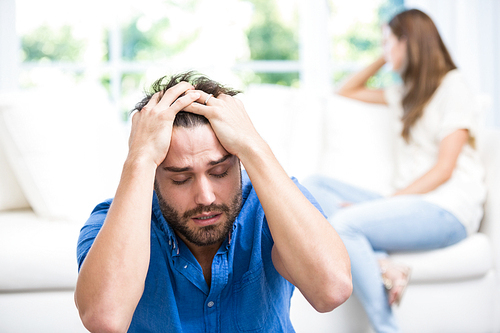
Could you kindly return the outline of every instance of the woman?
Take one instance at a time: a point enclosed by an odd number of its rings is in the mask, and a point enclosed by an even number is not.
[[[395,16],[384,29],[384,55],[366,68],[352,76],[339,90],[340,95],[367,102],[387,104],[397,118],[398,132],[394,185],[397,190],[388,198],[320,176],[310,179],[307,186],[320,203],[332,224],[341,236],[348,250],[351,259],[354,290],[363,305],[372,325],[376,332],[400,332],[390,307],[394,303],[399,304],[410,275],[410,268],[394,263],[378,253],[434,249],[452,245],[478,230],[485,194],[482,169],[474,144],[476,115],[472,96],[449,54],[432,20],[420,10],[408,10]],[[402,77],[403,85],[385,90],[367,89],[366,82],[386,63]]]

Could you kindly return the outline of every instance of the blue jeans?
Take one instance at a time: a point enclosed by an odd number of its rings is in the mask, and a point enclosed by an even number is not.
[[[420,195],[405,195],[390,197],[386,197],[334,180],[325,177],[315,176],[302,182],[317,200],[322,207],[330,222],[343,240],[350,257],[354,292],[362,304],[373,327],[376,332],[399,332],[398,326],[393,315],[383,284],[377,258],[376,252],[427,250],[445,247],[454,244],[466,237],[466,230],[456,217],[447,211],[435,205],[422,200]],[[353,204],[344,208],[340,205],[346,202]]]

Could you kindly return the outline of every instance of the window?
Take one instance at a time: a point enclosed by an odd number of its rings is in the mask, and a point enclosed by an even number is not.
[[[71,2],[60,0],[1,0],[0,5],[0,90],[9,90],[18,84],[22,87],[61,84],[65,82],[87,81],[101,84],[107,91],[111,99],[120,110],[128,110],[141,94],[143,88],[160,75],[191,69],[196,69],[216,79],[240,88],[252,83],[272,83],[294,86],[321,82],[320,86],[338,85],[349,74],[365,65],[380,53],[380,24],[402,8],[404,0],[176,0],[144,0],[139,2],[130,0],[91,0],[84,2]],[[409,6],[421,6],[434,18],[458,64],[472,79],[472,83],[478,92],[485,92],[491,97],[490,118],[497,123],[499,99],[495,94],[499,84],[495,59],[498,52],[498,35],[494,20],[500,8],[493,0],[479,8],[473,0],[465,1],[459,6],[428,0],[406,0]],[[382,86],[394,82],[395,77],[383,73],[369,83],[373,86]],[[475,50],[487,48],[492,52],[467,52],[471,44]],[[22,60],[21,66],[17,66],[17,60]],[[13,25],[17,28],[18,41]]]
[[[305,66],[300,63],[301,53],[300,38],[307,43],[308,38],[299,14],[301,10],[299,1],[273,0],[144,0],[140,2],[129,0],[106,0],[75,3],[59,0],[36,2],[28,0],[17,0],[17,25],[22,44],[20,85],[24,87],[87,80],[100,82],[120,109],[129,110],[144,88],[160,75],[192,69],[196,69],[213,77],[240,87],[252,83],[268,83],[296,86],[300,85],[301,71]],[[380,24],[382,17],[402,4],[402,0],[355,1],[323,0],[330,10],[330,24],[325,41],[330,40],[331,63],[333,64],[332,83],[336,84],[349,73],[370,61],[380,50]],[[313,5],[308,3],[302,9]]]

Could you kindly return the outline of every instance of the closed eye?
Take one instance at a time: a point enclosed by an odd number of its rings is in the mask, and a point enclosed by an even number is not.
[[[223,173],[217,174],[213,174],[211,175],[217,178],[222,178],[228,175],[228,170],[224,171]]]
[[[171,179],[172,183],[175,185],[181,185],[185,183],[189,180],[189,177],[183,180],[177,180]]]

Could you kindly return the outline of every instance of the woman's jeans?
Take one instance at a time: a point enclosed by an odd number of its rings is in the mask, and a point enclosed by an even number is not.
[[[372,325],[376,332],[400,332],[388,302],[388,298],[384,288],[376,252],[382,252],[424,250],[440,248],[454,244],[466,237],[466,230],[454,215],[435,205],[422,200],[420,195],[405,195],[390,197],[386,197],[337,181],[324,177],[316,176],[308,179],[303,183],[320,204],[331,223],[342,239],[349,253],[351,264],[354,292],[362,304]],[[347,202],[353,204],[343,208],[342,204]]]

